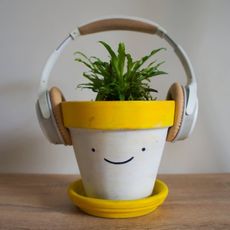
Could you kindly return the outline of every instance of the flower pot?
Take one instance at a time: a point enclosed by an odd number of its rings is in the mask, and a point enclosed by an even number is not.
[[[85,192],[87,196],[103,199],[116,200],[129,200],[140,199],[148,196],[152,193],[166,139],[168,127],[173,126],[174,114],[174,101],[97,101],[93,102],[62,102],[62,108],[64,121],[64,125],[70,129],[73,144]]]

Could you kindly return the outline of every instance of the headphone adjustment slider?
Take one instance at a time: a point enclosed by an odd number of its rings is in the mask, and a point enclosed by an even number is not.
[[[160,38],[164,38],[167,33],[168,32],[164,29],[158,26],[157,30],[156,31],[156,35],[160,37]]]
[[[76,37],[80,36],[80,32],[78,28],[74,29],[71,33],[70,31],[69,35],[71,37],[74,41]]]

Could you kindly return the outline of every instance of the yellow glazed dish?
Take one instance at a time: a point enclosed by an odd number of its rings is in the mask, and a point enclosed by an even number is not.
[[[88,197],[86,195],[83,187],[82,180],[78,180],[69,185],[68,191],[68,195],[75,205],[85,212],[91,215],[100,217],[109,218],[127,218],[140,216],[148,214],[153,211],[164,202],[168,194],[168,188],[166,184],[160,180],[156,180],[155,186],[152,195],[148,197],[142,199],[132,200],[106,200]]]

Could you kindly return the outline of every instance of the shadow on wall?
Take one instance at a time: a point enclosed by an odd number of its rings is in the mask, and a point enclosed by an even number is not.
[[[45,153],[41,153],[42,149],[41,143],[43,143],[42,137],[37,123],[35,111],[36,90],[33,83],[26,81],[16,81],[1,84],[0,89],[1,120],[0,127],[0,172],[28,172],[39,171],[39,167],[43,164],[44,158]],[[44,164],[48,164],[48,162],[44,162]]]

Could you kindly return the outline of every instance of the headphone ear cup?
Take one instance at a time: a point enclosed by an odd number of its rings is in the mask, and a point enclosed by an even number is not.
[[[180,129],[182,123],[184,108],[185,101],[185,97],[183,88],[178,82],[174,83],[173,84],[168,91],[167,100],[174,100],[175,102],[175,109],[174,122],[173,126],[169,128],[167,136],[167,141],[169,142],[173,142],[175,139]]]
[[[62,137],[63,140],[65,145],[72,145],[72,142],[70,133],[68,129],[64,127],[63,118],[61,107],[61,103],[66,100],[65,99],[60,89],[56,87],[52,87],[49,92],[49,94],[52,110],[55,121],[59,132]]]

